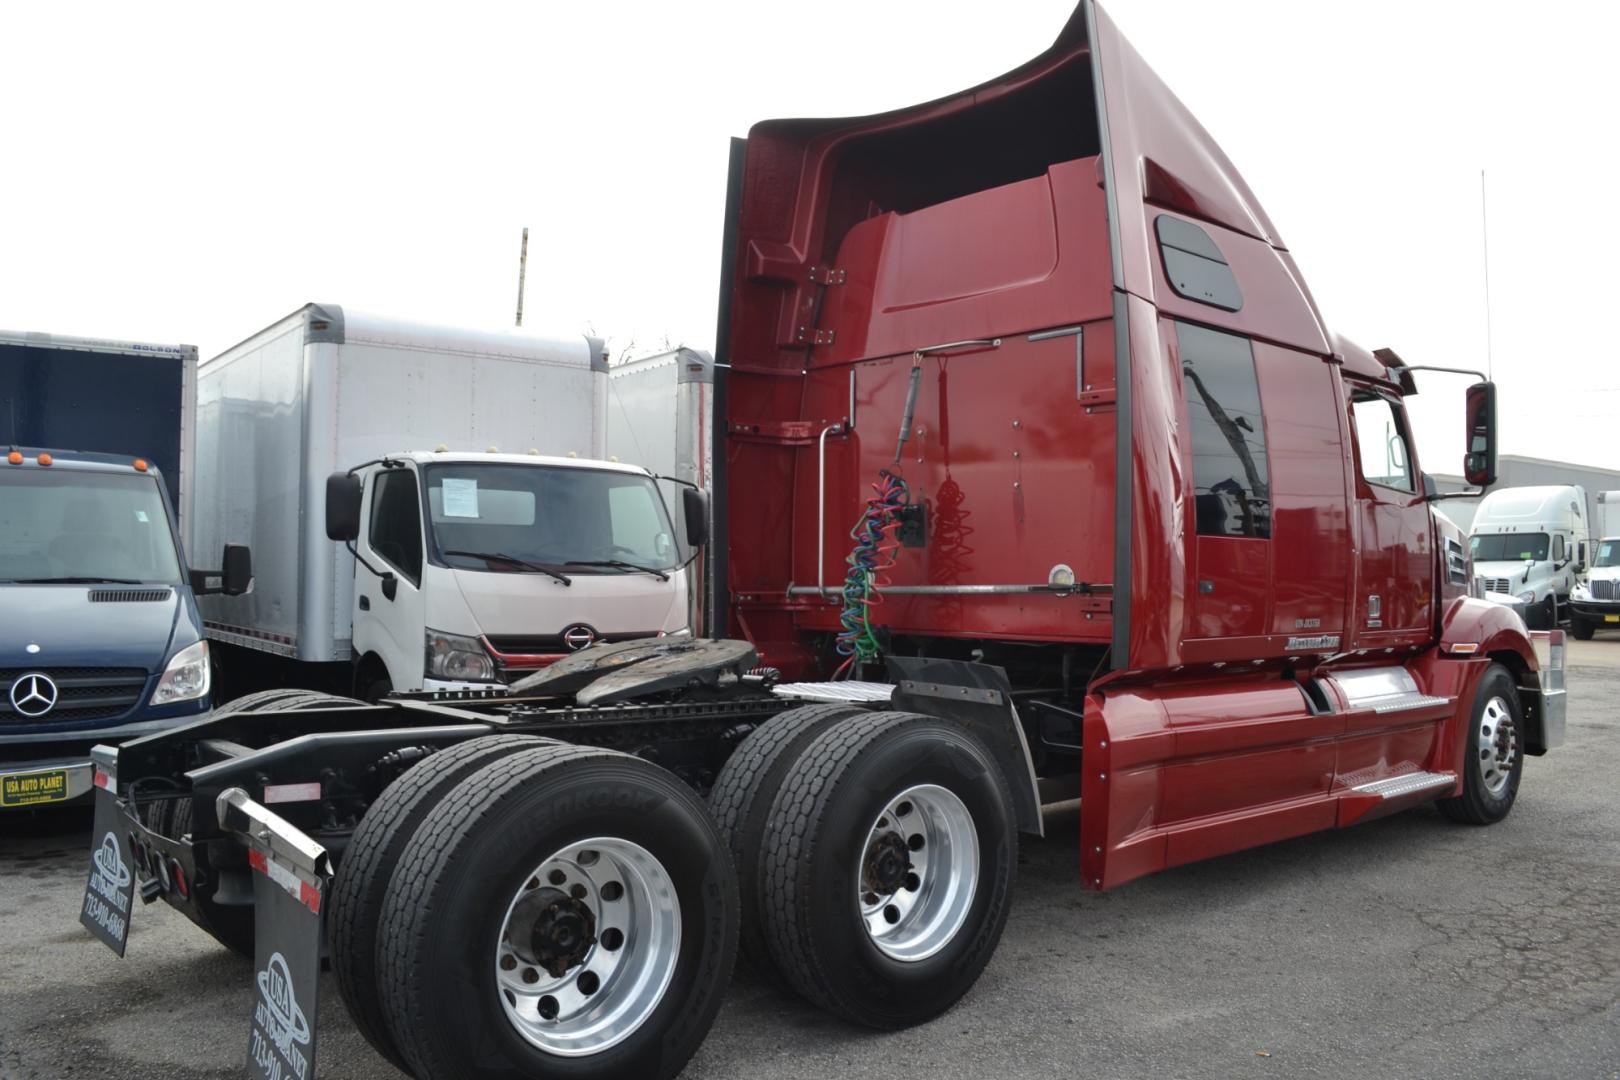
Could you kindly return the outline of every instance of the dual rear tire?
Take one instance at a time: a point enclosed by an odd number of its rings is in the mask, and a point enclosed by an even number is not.
[[[611,751],[509,736],[477,739],[431,756],[396,781],[372,807],[339,867],[333,895],[332,955],[341,993],[362,1032],[382,1054],[418,1078],[669,1076],[679,1072],[706,1034],[718,1010],[734,963],[739,916],[734,873],[723,840],[699,799],[678,778],[643,760]]]
[[[809,1001],[849,1020],[883,1029],[909,1026],[938,1016],[970,989],[993,954],[1007,920],[1016,861],[1017,837],[1008,782],[981,741],[960,724],[916,714],[845,711],[838,715],[811,706],[780,715],[749,736],[731,759],[740,767],[761,767],[762,777],[738,810],[718,814],[738,865],[751,925],[743,929],[756,965],[768,962],[775,975]],[[723,770],[713,797],[730,797],[735,788]]]

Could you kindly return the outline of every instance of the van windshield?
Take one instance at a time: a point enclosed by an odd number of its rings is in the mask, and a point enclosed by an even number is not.
[[[62,468],[10,468],[0,472],[0,583],[140,583],[179,585],[180,563],[164,500],[156,476],[91,472]]]
[[[1512,533],[1508,534],[1476,535],[1470,540],[1472,559],[1477,562],[1522,561],[1543,561],[1548,557],[1549,539],[1547,533]]]
[[[634,573],[641,569],[664,573],[676,567],[677,549],[660,493],[652,480],[646,475],[590,468],[511,464],[442,464],[425,468],[425,484],[436,557],[452,568],[523,572],[522,562],[577,573]]]

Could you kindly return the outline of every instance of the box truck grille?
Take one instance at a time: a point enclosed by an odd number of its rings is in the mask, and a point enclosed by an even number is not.
[[[124,714],[140,701],[148,676],[145,670],[138,668],[111,668],[70,667],[66,668],[32,668],[0,670],[0,723],[43,723],[110,718]],[[57,702],[49,712],[38,716],[28,716],[18,712],[13,705],[11,690],[17,680],[33,674],[43,674],[57,687]]]
[[[1590,590],[1593,599],[1597,600],[1612,601],[1617,599],[1617,587],[1620,583],[1614,580],[1595,580],[1590,582]]]
[[[1505,594],[1511,594],[1511,583],[1509,578],[1486,578],[1485,581],[1487,591]]]

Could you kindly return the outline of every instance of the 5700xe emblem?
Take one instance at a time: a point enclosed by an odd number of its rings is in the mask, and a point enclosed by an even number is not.
[[[37,672],[23,675],[12,684],[9,695],[12,708],[20,715],[32,718],[42,717],[53,709],[57,703],[59,694],[57,685],[46,675]]]
[[[576,624],[565,629],[561,636],[564,645],[571,651],[579,651],[593,644],[597,637],[596,632],[589,626],[582,624]]]

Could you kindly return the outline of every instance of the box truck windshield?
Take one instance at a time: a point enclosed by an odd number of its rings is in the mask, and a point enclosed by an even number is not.
[[[1471,552],[1476,563],[1513,561],[1543,561],[1548,557],[1549,538],[1547,533],[1480,534],[1471,538]]]
[[[1592,563],[1593,568],[1606,568],[1620,566],[1620,541],[1610,540],[1604,540],[1598,544],[1596,555]]]
[[[440,560],[455,569],[525,572],[526,566],[581,572],[632,573],[643,570],[663,574],[677,567],[673,530],[654,482],[644,475],[586,468],[493,464],[446,464],[427,467],[425,477],[433,543]]]
[[[59,468],[0,472],[0,581],[19,583],[114,583],[180,585],[180,561],[162,493],[155,475],[90,473]]]

